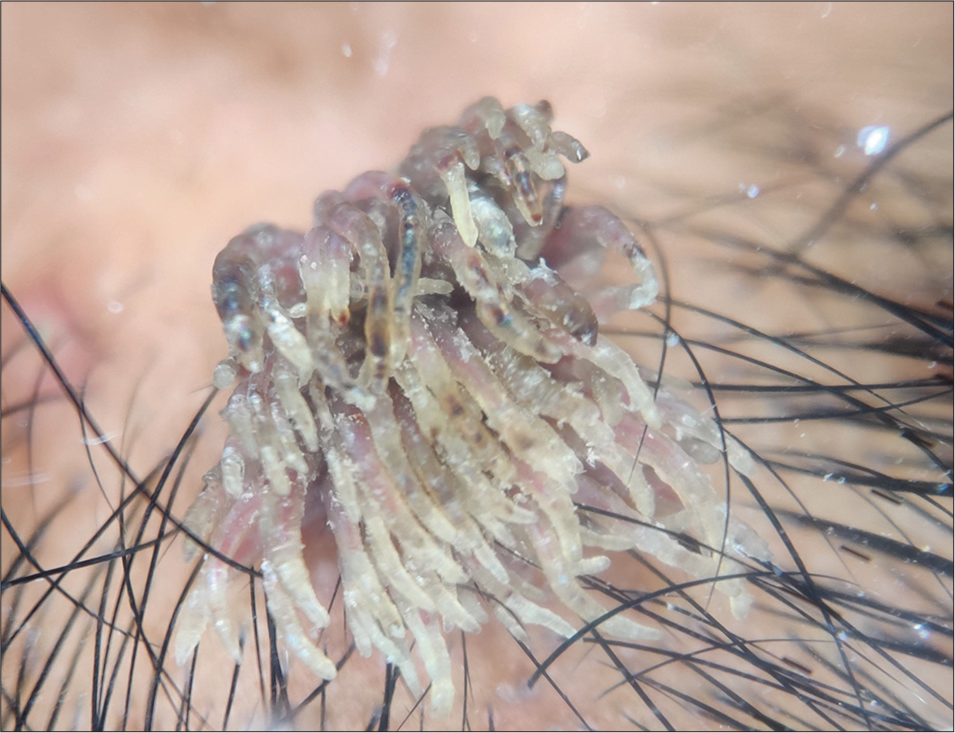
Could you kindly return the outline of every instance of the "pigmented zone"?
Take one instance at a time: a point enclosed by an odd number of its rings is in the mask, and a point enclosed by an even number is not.
[[[219,464],[206,475],[206,487],[186,517],[186,526],[221,553],[245,565],[260,561],[269,610],[285,648],[325,680],[337,673],[314,639],[330,618],[314,591],[302,550],[301,526],[306,496],[319,494],[337,545],[347,623],[361,655],[377,650],[395,664],[415,695],[425,688],[419,663],[430,680],[433,713],[449,713],[456,696],[444,634],[454,629],[477,632],[492,613],[518,639],[526,638],[526,625],[540,625],[568,638],[578,628],[546,605],[548,593],[561,601],[568,615],[590,623],[607,612],[577,578],[608,569],[606,551],[639,550],[700,578],[737,572],[748,558],[769,559],[768,551],[749,529],[730,518],[698,464],[724,455],[744,475],[752,470],[748,452],[722,437],[715,424],[663,387],[652,393],[629,356],[599,332],[599,325],[616,312],[646,307],[658,294],[652,267],[625,224],[603,207],[565,208],[566,162],[581,162],[588,154],[575,138],[551,129],[551,108],[545,102],[506,109],[489,97],[466,109],[457,125],[425,130],[395,173],[369,172],[315,201],[313,228],[304,235],[262,224],[234,238],[214,262],[213,295],[229,344],[229,356],[216,371],[217,387],[235,386],[224,413],[231,430]],[[186,663],[210,622],[236,661],[241,657],[238,631],[224,595],[232,568],[210,554],[179,618],[175,654]],[[608,250],[624,255],[634,269],[633,281],[583,297],[573,272],[596,272]],[[656,639],[661,633],[620,613],[602,623],[602,630],[626,640]],[[717,583],[741,617],[751,601],[741,579]],[[674,538],[678,534],[727,550],[722,558],[695,553]],[[583,516],[574,502],[594,508]],[[666,495],[667,512],[656,509]]]

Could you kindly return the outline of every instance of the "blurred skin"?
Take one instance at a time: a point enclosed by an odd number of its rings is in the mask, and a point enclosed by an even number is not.
[[[2,8],[2,249],[4,282],[55,343],[71,381],[85,385],[88,406],[142,477],[167,453],[200,403],[225,343],[209,295],[211,262],[230,237],[257,220],[305,230],[314,197],[365,170],[388,168],[399,160],[424,126],[451,123],[466,104],[491,93],[508,105],[547,98],[556,111],[556,127],[579,137],[593,157],[571,172],[571,199],[599,200],[642,220],[658,220],[753,183],[766,189],[790,179],[778,157],[762,160],[708,143],[709,127],[724,117],[755,115],[769,99],[797,118],[826,120],[849,147],[862,126],[882,123],[903,135],[945,112],[952,106],[952,4],[405,4],[338,5],[82,5],[4,4]],[[496,685],[497,675],[515,685],[522,654],[514,645],[486,634],[467,647],[473,675],[495,706],[496,725],[527,728],[576,725],[544,690],[521,706]],[[871,287],[930,299],[951,291],[951,267],[885,268],[882,251],[848,247],[841,262],[820,255],[822,266],[847,268]],[[804,330],[808,316],[763,293],[740,292],[726,275],[706,298],[710,308],[758,294],[764,304],[750,312],[754,326]],[[354,663],[371,679],[366,689],[355,681],[329,689],[341,707],[350,694],[357,703],[337,724],[363,727],[382,684],[381,660]],[[693,240],[674,238],[667,253],[676,296],[707,292],[713,273],[693,264]],[[810,214],[791,207],[752,222],[752,228],[781,248],[811,224],[819,205]],[[951,176],[950,125],[910,163],[928,175]],[[4,510],[22,520],[62,500],[56,492],[11,492],[5,477]],[[196,476],[182,491],[191,496],[205,467],[214,464],[224,430],[211,412],[194,460]],[[83,454],[60,458],[51,449],[40,464],[59,486],[85,465]],[[33,427],[49,445],[76,437],[75,425],[60,419]],[[317,588],[337,578],[325,539],[315,544]],[[771,146],[812,150],[813,128],[788,141],[758,128]],[[21,336],[3,312],[3,353]],[[93,487],[78,505],[104,519]],[[3,378],[31,385],[36,365]],[[593,700],[602,683],[588,694],[583,673],[574,699]],[[833,197],[833,190],[806,191],[807,199]],[[594,702],[588,720],[600,725],[602,713]]]

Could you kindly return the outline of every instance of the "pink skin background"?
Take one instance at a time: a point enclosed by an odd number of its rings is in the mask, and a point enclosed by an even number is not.
[[[400,159],[424,125],[451,123],[465,105],[489,93],[510,104],[547,98],[556,110],[557,127],[578,136],[593,158],[571,171],[571,196],[609,201],[620,210],[653,220],[673,210],[675,200],[704,202],[754,179],[769,185],[782,174],[777,160],[754,165],[712,145],[685,143],[719,115],[748,114],[763,100],[783,97],[795,114],[837,122],[851,144],[855,130],[874,123],[911,131],[952,105],[952,5],[947,3],[575,4],[3,4],[2,8],[2,145],[0,149],[3,280],[55,340],[70,378],[86,385],[88,402],[107,432],[131,442],[125,452],[143,474],[166,452],[201,401],[225,344],[209,293],[212,260],[232,235],[257,220],[305,230],[314,196],[368,169],[388,168]],[[495,703],[500,727],[544,728],[574,724],[551,698],[538,696],[518,705],[506,691],[515,645],[491,636],[469,647],[473,671]],[[951,271],[940,268],[927,283],[924,273],[876,267],[860,249],[847,254],[870,281],[901,292],[951,292]],[[339,724],[363,726],[379,692],[380,664],[367,662],[372,684],[335,690],[339,706],[351,695],[356,703]],[[674,243],[673,278],[684,295],[709,287],[709,273],[693,264],[691,244]],[[4,509],[25,518],[58,501],[56,492],[11,495],[4,486]],[[195,460],[198,466],[212,465],[224,432],[213,415]],[[803,316],[782,304],[752,312],[754,322],[799,325]],[[951,176],[951,141],[915,162],[925,171]],[[51,449],[43,471],[60,477],[81,470],[83,456],[59,459]],[[74,425],[37,426],[49,446],[76,434]],[[18,335],[3,311],[4,352]],[[334,566],[317,572],[316,585],[335,582]],[[725,287],[712,295],[713,304],[738,297]],[[36,369],[3,376],[27,385]],[[79,505],[96,515],[95,497]],[[591,680],[583,673],[574,683],[582,690]],[[330,549],[314,550],[319,565]]]

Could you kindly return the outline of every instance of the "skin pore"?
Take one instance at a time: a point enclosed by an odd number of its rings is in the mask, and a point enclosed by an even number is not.
[[[219,394],[166,481],[154,477],[207,397],[213,368],[227,348],[209,293],[213,258],[231,237],[257,220],[304,230],[313,198],[366,170],[394,166],[423,127],[450,122],[464,106],[489,93],[509,104],[549,99],[563,128],[587,145],[592,158],[570,171],[570,201],[602,203],[627,218],[658,267],[665,294],[651,311],[674,332],[646,313],[615,325],[648,379],[659,372],[710,386],[688,398],[701,411],[716,405],[724,425],[765,461],[751,480],[775,511],[769,516],[742,479],[710,466],[714,487],[771,547],[781,569],[829,578],[826,614],[812,588],[775,595],[761,585],[747,621],[734,620],[724,599],[705,585],[660,600],[650,609],[685,629],[715,633],[706,613],[727,627],[715,639],[749,638],[770,672],[735,649],[708,651],[713,641],[668,627],[668,648],[719,666],[666,665],[644,680],[626,676],[668,659],[649,650],[602,646],[592,638],[573,645],[529,692],[524,683],[535,668],[528,655],[494,623],[477,635],[454,639],[459,698],[451,721],[432,721],[422,705],[407,726],[544,729],[550,727],[699,726],[938,727],[951,724],[951,405],[951,207],[952,7],[940,4],[820,5],[620,5],[6,6],[2,7],[2,280],[33,320],[109,443],[173,518],[181,519],[223,446]],[[248,626],[246,657],[229,704],[233,666],[212,633],[202,644],[194,676],[162,653],[170,620],[196,562],[183,562],[181,536],[135,490],[52,378],[6,303],[3,307],[3,727],[183,727],[398,727],[415,703],[378,657],[347,656],[340,605],[326,636],[332,660],[346,659],[338,680],[323,688],[294,661],[270,657],[259,581],[257,639]],[[675,571],[621,554],[600,578],[618,589],[654,590],[687,579]],[[319,599],[331,602],[338,575],[330,536],[314,525],[307,550]],[[857,143],[865,126],[888,126],[891,146],[914,136],[881,170]],[[557,647],[555,638],[533,633],[529,650],[540,663]],[[112,561],[73,567],[88,540],[84,559],[131,547]],[[237,610],[252,611],[248,583],[232,588]],[[796,373],[798,379],[735,357],[736,353]],[[874,606],[851,606],[844,597],[860,594]],[[871,292],[920,313],[873,300]],[[846,700],[862,712],[834,712]],[[878,536],[901,546],[872,546]]]

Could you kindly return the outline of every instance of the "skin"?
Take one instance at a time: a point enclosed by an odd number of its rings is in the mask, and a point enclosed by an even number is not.
[[[571,200],[597,200],[639,221],[662,224],[650,241],[663,245],[673,294],[746,319],[754,327],[783,333],[833,326],[836,303],[807,301],[797,288],[712,267],[712,258],[745,263],[746,256],[714,248],[694,228],[719,224],[858,280],[861,287],[929,306],[952,292],[950,243],[911,256],[890,242],[873,247],[860,237],[809,250],[804,237],[840,189],[833,172],[850,177],[865,164],[854,143],[859,128],[882,123],[902,138],[952,107],[952,8],[951,4],[865,5],[375,5],[3,5],[2,10],[2,279],[42,328],[72,383],[84,386],[89,409],[141,477],[169,452],[200,403],[226,345],[209,294],[211,262],[230,237],[255,220],[304,229],[313,197],[369,169],[386,168],[399,160],[423,126],[451,122],[465,105],[488,93],[510,104],[547,98],[556,109],[557,126],[582,140],[593,158],[571,170]],[[46,544],[52,564],[63,561],[116,504],[122,483],[114,469],[98,490],[78,441],[75,412],[39,412],[10,431],[39,437],[28,458],[24,441],[4,441],[4,509],[19,528],[32,526],[76,483],[75,515]],[[506,635],[489,629],[467,647],[476,697],[474,727],[488,727],[488,705],[497,727],[532,728],[580,726],[549,689],[526,693],[520,684],[533,668]],[[365,727],[382,695],[382,661],[350,661],[349,674],[328,690],[333,726]],[[621,726],[621,697],[600,701],[602,662],[585,658],[567,663],[561,678],[591,726]],[[951,193],[951,123],[925,138],[904,160],[904,169],[937,183],[929,201]],[[205,419],[175,513],[181,516],[222,446],[221,397]],[[873,185],[874,214],[865,220],[867,199],[849,217],[858,228],[924,222],[927,206]],[[337,576],[330,539],[316,528],[309,549],[320,599],[329,599]],[[36,359],[3,367],[4,394],[30,394],[39,370]],[[893,573],[866,565],[853,576],[863,587],[901,593]],[[883,359],[861,368],[872,381],[909,378],[913,366]],[[795,431],[779,426],[762,429],[764,444],[803,448]],[[169,592],[177,592],[192,566],[178,564],[179,546],[166,562]],[[815,568],[841,567],[819,542],[801,548]],[[161,631],[176,600],[159,591],[150,623]],[[3,307],[3,354],[10,354],[22,336]],[[748,209],[739,184],[758,184],[762,192]],[[703,220],[663,224],[695,208],[707,212]],[[290,686],[299,698],[316,684],[294,675]],[[832,168],[832,155],[841,143],[848,151],[845,169]],[[211,695],[196,701],[197,712],[213,710],[222,700]],[[945,531],[926,530],[925,543],[945,546]],[[675,710],[675,725],[693,726],[692,714]],[[951,230],[951,204],[933,207]],[[655,364],[660,350],[639,353],[639,363]],[[15,670],[4,663],[3,684],[9,690]],[[693,379],[692,367],[670,364],[669,369]],[[951,579],[938,602],[951,608]],[[857,432],[847,456],[867,439]],[[882,448],[886,461],[896,456],[893,445]],[[5,532],[3,555],[15,550]],[[49,380],[39,394],[57,393]]]

